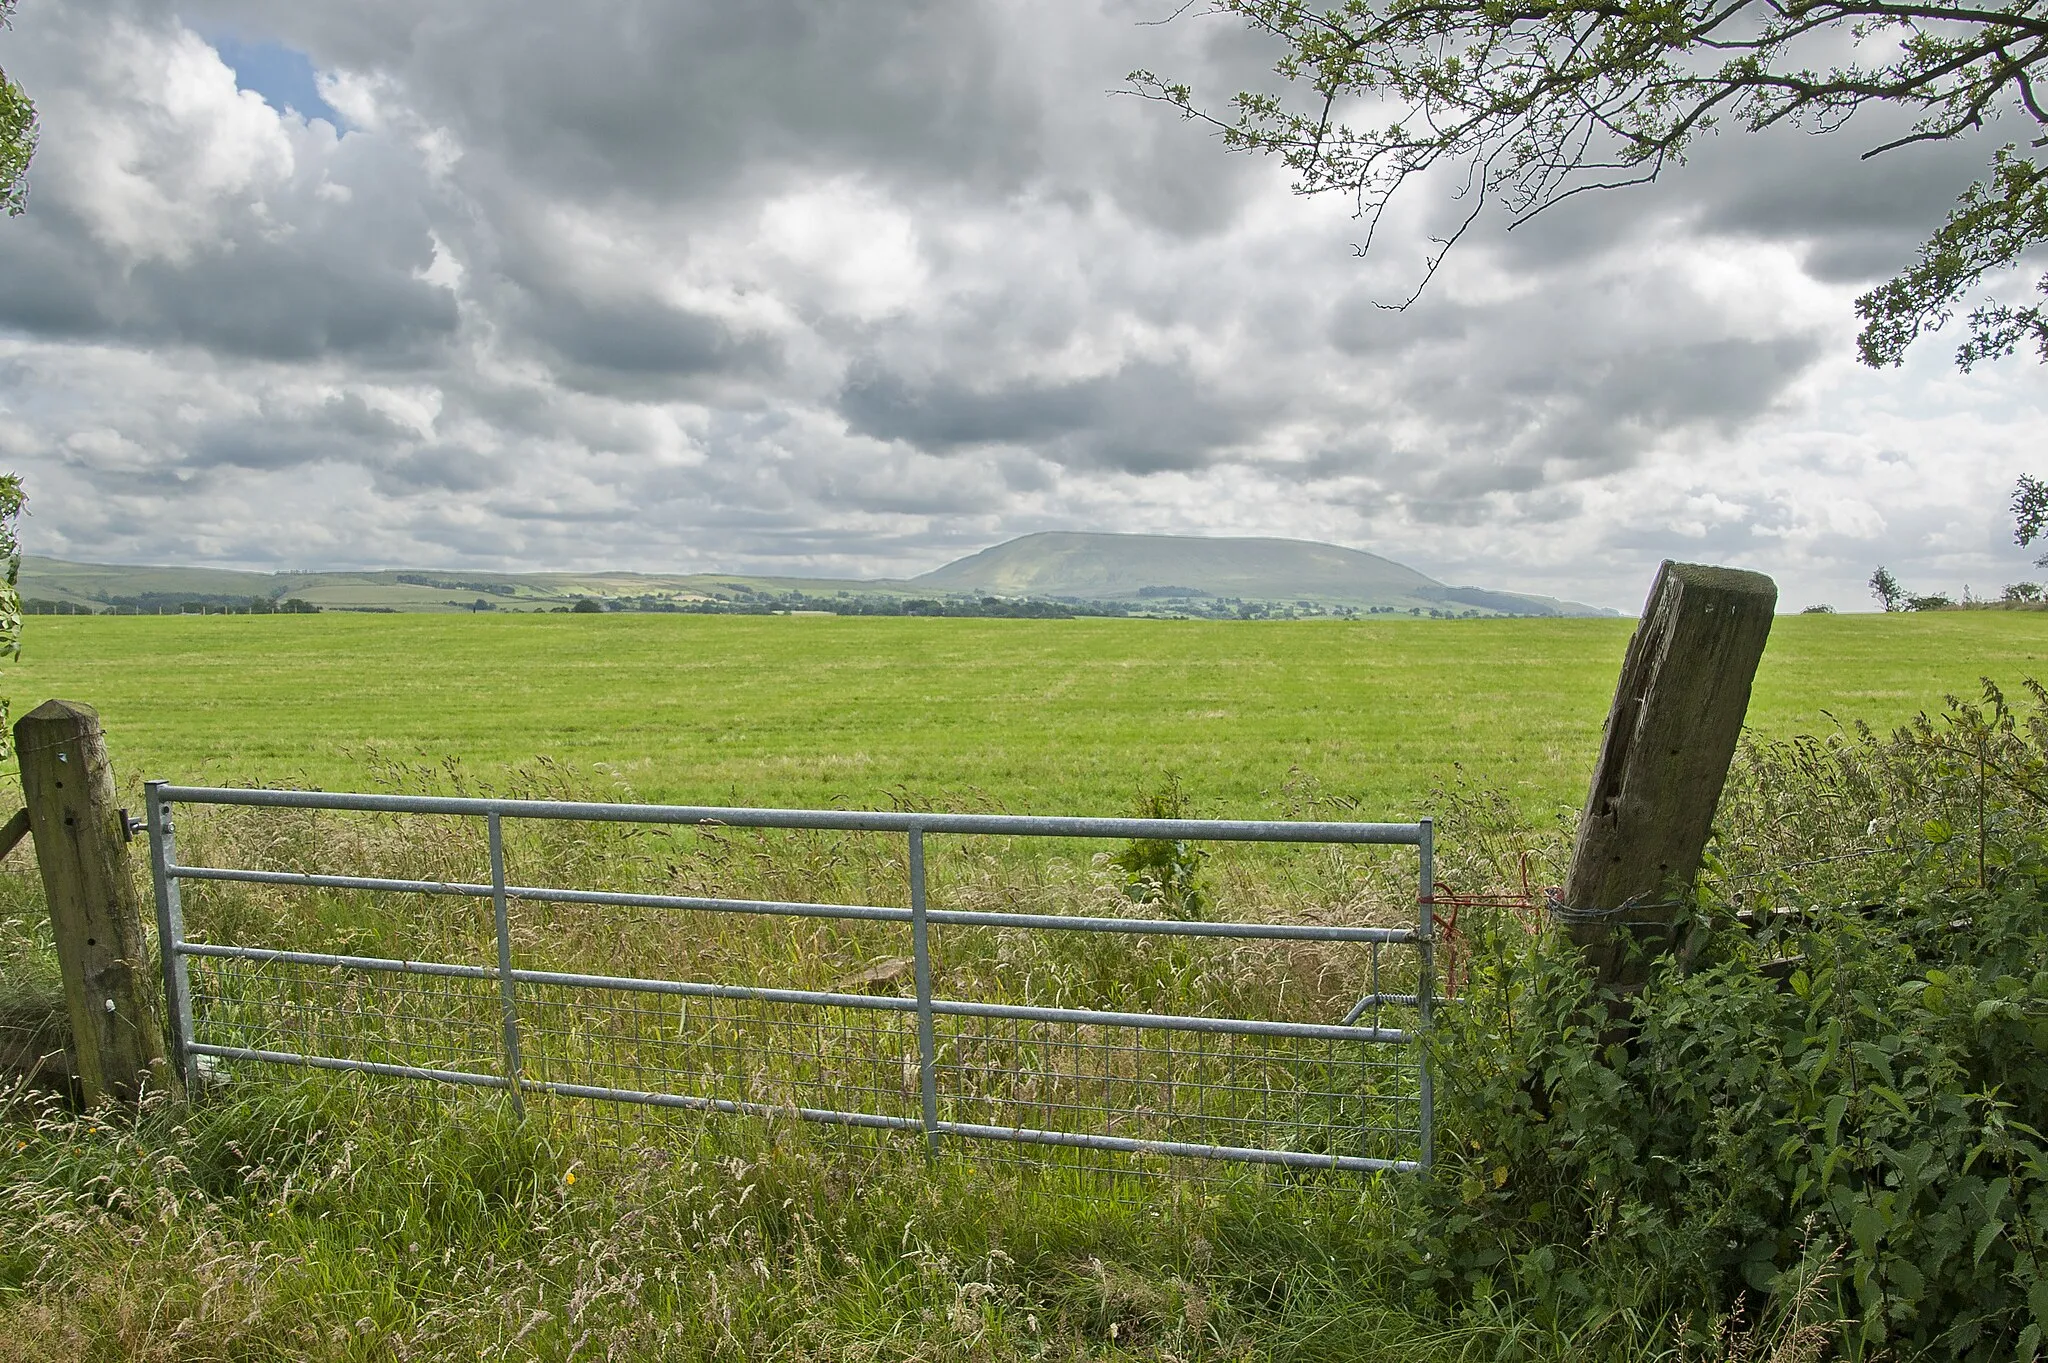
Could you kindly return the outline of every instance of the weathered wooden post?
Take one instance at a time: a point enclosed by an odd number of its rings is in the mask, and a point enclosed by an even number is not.
[[[1666,561],[1661,568],[1623,664],[1560,904],[1552,908],[1604,984],[1626,994],[1641,989],[1654,957],[1671,949],[1689,908],[1688,898],[1748,706],[1753,679],[1770,629],[1778,590],[1770,577],[1747,571]]]
[[[51,699],[15,723],[14,735],[28,817],[52,919],[83,1102],[89,1106],[108,1099],[132,1101],[146,1088],[177,1088],[177,1079],[167,1063],[161,1025],[149,991],[150,971],[139,896],[128,862],[126,813],[117,807],[114,779],[96,711],[83,704]]]

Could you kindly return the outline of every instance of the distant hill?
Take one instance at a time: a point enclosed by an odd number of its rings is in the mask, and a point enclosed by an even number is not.
[[[756,577],[726,574],[647,574],[612,572],[510,574],[463,570],[405,570],[260,573],[217,569],[78,563],[32,555],[23,557],[19,584],[24,601],[90,609],[175,613],[186,607],[242,608],[257,600],[277,604],[294,598],[328,611],[466,612],[485,602],[493,610],[526,611],[566,608],[581,598],[610,603],[656,603],[670,607],[748,604],[795,594],[822,596],[857,593],[864,597],[898,598],[913,594],[904,584],[826,579]]]
[[[273,608],[292,600],[325,610],[424,612],[563,610],[584,599],[614,610],[701,611],[823,610],[865,614],[1019,614],[1019,601],[1060,603],[1053,613],[1192,615],[1220,618],[1377,613],[1520,615],[1605,615],[1613,612],[1544,597],[1443,584],[1397,562],[1360,550],[1298,540],[1048,532],[1011,540],[909,581],[610,572],[505,574],[479,571],[414,569],[263,573],[205,568],[88,564],[28,555],[22,563],[20,591],[32,610],[164,613],[203,609]]]
[[[1404,565],[1369,552],[1316,542],[1275,538],[1227,538],[1101,533],[1046,532],[1022,536],[959,560],[912,580],[914,585],[940,591],[1108,600],[1158,600],[1203,596],[1258,601],[1306,600],[1401,609],[1462,607],[1492,613],[1527,615],[1612,615],[1611,611],[1551,598],[1473,588],[1450,587]]]
[[[1047,532],[1012,539],[912,580],[930,589],[1081,598],[1135,597],[1146,588],[1185,587],[1198,594],[1259,599],[1324,597],[1376,601],[1415,597],[1419,590],[1442,585],[1396,562],[1370,553],[1316,542],[1267,538],[1211,538],[1159,535]]]

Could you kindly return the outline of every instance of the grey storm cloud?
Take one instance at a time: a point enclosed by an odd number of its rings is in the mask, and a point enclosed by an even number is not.
[[[346,257],[264,260],[254,251],[227,256],[211,254],[179,267],[154,262],[137,268],[130,284],[145,304],[139,316],[120,328],[149,338],[183,341],[227,353],[266,359],[309,359],[335,352],[364,352],[387,363],[414,358],[421,344],[453,333],[457,320],[454,300],[443,290],[423,286],[399,273],[353,269]]]
[[[1673,546],[1759,556],[1818,583],[1858,581],[1890,525],[1913,526],[1943,569],[1996,555],[1981,516],[2025,459],[2039,378],[2011,367],[1959,389],[1934,358],[1884,387],[1848,367],[1849,297],[1902,262],[1971,177],[1981,146],[1854,158],[1881,125],[1840,138],[1719,136],[1649,191],[1584,196],[1509,234],[1487,219],[1413,308],[1388,312],[1459,203],[1426,184],[1383,227],[1373,255],[1351,255],[1361,228],[1340,203],[1292,199],[1282,172],[1120,88],[1133,66],[1183,76],[1216,95],[1270,82],[1271,46],[1239,25],[1147,0],[1089,0],[1049,13],[1005,0],[540,3],[535,1],[36,0],[0,38],[0,62],[37,97],[45,125],[26,217],[0,223],[0,451],[30,479],[32,548],[81,557],[284,566],[450,564],[909,573],[1026,529],[1091,528],[1311,536],[1358,544],[1464,579],[1630,603],[1643,566]],[[246,63],[261,52],[303,54],[331,120],[287,111]],[[1936,509],[1897,509],[1942,449],[1974,451]]]
[[[1193,372],[1186,364],[1139,361],[1103,375],[1064,381],[1027,380],[978,389],[947,377],[915,385],[868,362],[854,365],[838,403],[853,431],[884,440],[902,440],[930,451],[986,445],[1028,446],[1040,449],[1060,463],[1140,474],[1201,467],[1246,438],[1274,404],[1258,398],[1230,398],[1217,383]]]
[[[840,397],[840,409],[855,431],[885,440],[904,440],[928,448],[946,449],[983,444],[1020,444],[1058,439],[1092,423],[1101,411],[1103,380],[1058,383],[1023,383],[991,391],[975,391],[952,381],[914,387],[902,377],[865,362],[854,367]]]
[[[1404,448],[1399,475],[1423,521],[1471,522],[1494,513],[1488,493],[1535,493],[1558,483],[1627,470],[1675,433],[1696,429],[1731,437],[1770,410],[1820,351],[1822,341],[1810,331],[1759,337],[1721,334],[1712,306],[1685,285],[1668,279],[1635,283],[1631,308],[1617,307],[1604,288],[1585,285],[1480,308],[1430,296],[1399,312],[1381,308],[1359,293],[1333,308],[1327,330],[1333,345],[1387,373],[1379,420],[1429,431],[1432,449]],[[1319,452],[1312,468],[1324,479],[1387,469],[1385,437],[1349,458],[1334,448]],[[1547,503],[1538,519],[1556,519],[1555,503]]]
[[[1800,244],[1808,273],[1823,282],[1862,285],[1892,275],[1912,262],[1916,249],[1968,185],[1983,174],[1992,148],[2018,131],[1996,124],[1957,142],[1904,147],[1866,158],[1863,153],[1909,131],[1911,119],[1880,108],[1865,111],[1841,128],[1825,132],[1785,125],[1756,135],[1730,129],[1711,132],[1694,142],[1684,163],[1667,167],[1655,184],[1577,196],[1496,237],[1499,247],[1518,268],[1540,269],[1579,264],[1640,241],[1646,220],[1668,231],[1724,234]],[[1433,206],[1430,231],[1441,236],[1461,217],[1461,203],[1444,195]]]
[[[331,432],[297,429],[280,423],[245,422],[226,425],[207,432],[188,447],[188,464],[198,468],[222,467],[249,470],[280,470],[319,462],[347,459],[354,451],[352,444]]]
[[[1967,186],[1983,174],[1993,148],[2016,131],[1996,124],[1954,143],[1910,145],[1865,158],[1862,153],[1909,132],[1909,119],[1874,109],[1827,137],[1790,128],[1769,138],[1770,156],[1756,157],[1735,138],[1719,137],[1685,171],[1685,183],[1670,187],[1697,205],[1697,221],[1703,229],[1806,242],[1805,266],[1817,279],[1860,285],[1898,272],[1913,260],[1920,245]]]
[[[504,480],[498,461],[477,451],[457,445],[442,444],[416,449],[389,459],[378,471],[378,482],[387,489],[402,494],[423,491],[437,493],[478,493],[500,485]]]
[[[1530,335],[1531,349],[1486,375],[1501,395],[1500,406],[1466,439],[1469,445],[1517,450],[1523,461],[1567,465],[1580,472],[1612,472],[1631,465],[1655,437],[1686,426],[1705,425],[1732,434],[1767,408],[1819,349],[1812,337],[1669,339],[1627,352],[1588,356],[1568,343],[1547,345],[1541,332]],[[1469,394],[1454,389],[1435,394],[1438,413],[1448,423],[1480,406]],[[1446,477],[1436,481],[1439,491],[1452,491],[1458,480]],[[1469,490],[1483,490],[1467,479]]]
[[[418,232],[414,257],[375,249],[391,243],[321,240],[316,235],[274,242],[260,238],[214,242],[184,259],[126,262],[94,240],[61,203],[51,203],[16,231],[0,234],[0,326],[44,337],[198,346],[232,356],[303,361],[339,351],[358,354],[373,362],[414,362],[457,327],[454,297],[416,278],[432,257],[425,231]]]
[[[765,338],[740,336],[723,319],[645,299],[599,300],[560,295],[536,300],[530,326],[533,335],[572,366],[634,377],[675,379],[740,372],[770,373],[780,365],[777,347]]]
[[[284,403],[259,403],[254,412],[234,413],[204,422],[182,445],[187,466],[203,470],[221,467],[255,470],[281,470],[319,463],[364,463],[366,450],[381,451],[380,468],[420,442],[418,429],[369,404],[359,393],[347,392],[309,406]]]
[[[633,0],[596,0],[575,6],[454,0],[425,7],[409,3],[301,7],[241,0],[213,0],[190,9],[245,34],[281,37],[342,64],[401,73],[419,110],[513,174],[577,196],[691,199],[728,194],[767,170],[830,170],[850,164],[915,180],[979,180],[998,191],[1015,186],[1035,160],[1040,104],[1005,52],[1005,32],[990,6],[923,0],[857,6],[796,0],[649,5]]]

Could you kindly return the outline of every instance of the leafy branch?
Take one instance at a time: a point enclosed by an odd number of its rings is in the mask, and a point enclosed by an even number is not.
[[[1515,227],[1581,193],[1648,183],[1682,160],[1698,136],[1725,125],[1757,132],[1785,123],[1831,133],[1873,103],[1913,113],[1911,130],[1865,151],[1867,157],[1915,143],[1951,140],[2013,113],[2042,131],[2030,146],[2048,146],[2048,112],[2039,86],[2048,56],[2048,0],[2009,0],[2002,4],[1923,4],[1873,0],[1346,0],[1320,8],[1295,0],[1215,0],[1207,12],[1234,17],[1284,45],[1274,69],[1299,96],[1242,91],[1220,109],[1200,101],[1191,87],[1142,70],[1130,74],[1131,88],[1217,130],[1227,148],[1278,156],[1294,173],[1297,193],[1348,195],[1366,228],[1359,251],[1368,250],[1389,204],[1411,177],[1450,169],[1468,208],[1449,234],[1433,241],[1411,302],[1490,202],[1500,204]],[[2048,171],[2009,144],[1925,245],[1918,264],[1859,300],[1859,356],[1870,365],[1897,364],[1913,339],[1946,323],[1962,294],[2048,236]],[[1974,311],[1957,361],[1965,368],[2032,342],[2048,360],[2048,324],[2041,308],[1987,303]]]
[[[27,188],[27,170],[36,146],[38,127],[35,107],[24,91],[0,70],[0,206],[10,215],[19,215],[24,211]],[[10,24],[18,0],[0,0],[0,28]]]

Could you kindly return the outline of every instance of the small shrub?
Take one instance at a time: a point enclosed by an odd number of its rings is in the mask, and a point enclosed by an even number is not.
[[[1202,882],[1202,864],[1209,852],[1189,840],[1133,839],[1110,862],[1125,874],[1124,894],[1136,903],[1158,906],[1174,918],[1200,918],[1209,906],[1209,896]],[[1134,811],[1135,817],[1172,820],[1195,818],[1193,803],[1176,775],[1168,774],[1157,788],[1141,794]]]

